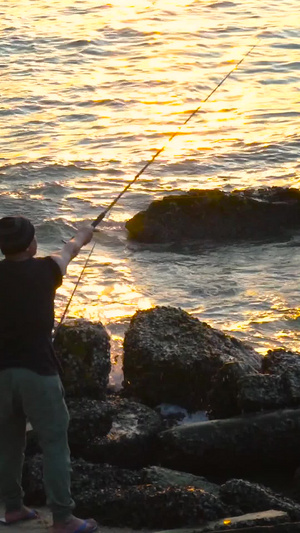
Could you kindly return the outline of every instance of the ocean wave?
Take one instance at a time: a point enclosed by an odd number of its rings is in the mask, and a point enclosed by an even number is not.
[[[99,171],[96,166],[85,161],[79,161],[68,163],[51,162],[45,158],[41,158],[36,160],[28,162],[18,162],[14,164],[6,163],[0,166],[0,174],[10,180],[22,180],[29,181],[43,178],[47,180],[51,177],[58,178],[70,177],[76,175],[81,175],[87,172],[89,175],[98,174]]]

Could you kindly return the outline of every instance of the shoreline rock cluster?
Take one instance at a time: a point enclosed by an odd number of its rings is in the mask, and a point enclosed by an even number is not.
[[[300,493],[296,471],[300,464],[300,354],[275,349],[264,358],[248,345],[209,326],[180,309],[171,307],[157,307],[145,311],[139,311],[133,316],[124,340],[124,387],[120,394],[109,390],[110,354],[109,336],[101,323],[93,324],[84,320],[67,321],[60,329],[55,342],[56,351],[64,369],[63,381],[70,414],[69,440],[72,458],[73,495],[77,505],[77,512],[97,518],[100,524],[119,527],[168,529],[206,526],[209,522],[272,509],[286,513],[287,531],[296,531],[300,521]],[[28,434],[23,483],[27,505],[45,505],[45,496],[42,483],[42,461],[37,437],[32,430]],[[208,420],[191,424],[180,424],[176,418],[162,416],[159,405],[163,403],[172,403],[192,411],[206,410]],[[238,528],[247,526],[238,520]],[[220,525],[213,530],[223,530]]]

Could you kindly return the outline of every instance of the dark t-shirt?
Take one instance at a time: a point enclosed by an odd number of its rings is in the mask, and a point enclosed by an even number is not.
[[[26,368],[34,371],[42,375],[52,375],[57,374],[57,368],[52,341],[52,331],[54,323],[54,302],[55,292],[62,282],[62,275],[58,264],[50,257],[43,258],[33,258],[23,261],[12,261],[4,259],[0,263],[0,370],[13,367]]]

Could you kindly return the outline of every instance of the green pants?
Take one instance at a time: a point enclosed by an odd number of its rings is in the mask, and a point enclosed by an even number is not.
[[[21,368],[13,368],[0,371],[0,497],[3,501],[8,512],[20,509],[23,503],[23,493],[21,485],[21,480],[26,440],[26,419],[30,422],[38,437],[43,453],[43,470],[45,491],[47,496],[47,502],[53,514],[53,520],[57,522],[66,520],[72,513],[74,506],[70,491],[70,454],[67,437],[69,416],[63,395],[63,388],[59,376],[41,376],[29,370]]]

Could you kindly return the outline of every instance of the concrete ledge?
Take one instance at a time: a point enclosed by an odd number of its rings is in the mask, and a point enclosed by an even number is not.
[[[0,525],[0,532],[23,533],[49,533],[49,529],[52,523],[51,516],[49,512],[46,508],[37,508],[36,506],[36,510],[40,513],[40,518],[36,520],[27,521],[16,524],[10,526]],[[112,528],[106,527],[99,525],[99,533],[137,533],[133,530],[128,528]],[[4,517],[4,509],[2,505],[0,507],[0,517]]]
[[[285,526],[290,524],[298,526],[294,531],[300,531],[300,523],[290,522],[288,514],[286,512],[275,510],[262,511],[264,512],[248,513],[240,516],[230,517],[206,523],[198,527],[190,528],[184,528],[161,531],[156,533],[201,533],[223,531],[229,532],[233,531],[237,533],[239,531],[248,532],[268,532],[273,533],[281,526]],[[284,532],[293,531],[283,527],[277,530]]]

